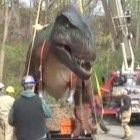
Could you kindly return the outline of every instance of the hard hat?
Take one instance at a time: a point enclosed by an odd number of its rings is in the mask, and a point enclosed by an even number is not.
[[[126,87],[125,88],[125,89],[128,93],[129,95],[132,91],[132,89],[128,86]]]
[[[13,86],[8,86],[5,90],[6,92],[11,93],[15,93],[15,90]]]
[[[24,77],[23,76],[22,83],[23,86],[27,84],[36,84],[36,82],[33,76],[29,75]]]
[[[115,74],[120,75],[120,71],[119,70],[115,72],[117,73]]]
[[[0,82],[0,89],[4,88],[6,86],[4,84]]]
[[[129,91],[132,89],[128,86],[124,88],[128,91]]]

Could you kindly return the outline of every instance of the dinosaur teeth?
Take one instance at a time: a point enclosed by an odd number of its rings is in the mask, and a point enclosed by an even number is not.
[[[84,62],[84,60],[80,60],[80,64],[81,66]]]
[[[84,64],[86,61],[87,63],[87,61],[83,59],[79,59],[74,57],[74,60],[80,65]]]
[[[84,60],[77,59],[76,61],[81,65],[82,64],[86,61]]]
[[[86,60],[81,60],[82,65],[85,61]]]
[[[76,58],[75,57],[75,61],[79,64],[81,64],[81,60],[80,60]]]
[[[90,60],[89,59],[85,60],[86,59],[81,59],[74,57],[73,57],[75,62],[78,64],[81,69],[88,70],[88,71],[91,70],[92,64]]]

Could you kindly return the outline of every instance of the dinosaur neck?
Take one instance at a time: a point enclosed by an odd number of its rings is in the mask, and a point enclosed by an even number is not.
[[[62,98],[68,90],[68,85],[71,71],[65,66],[59,62],[53,54],[54,53],[49,53],[47,58],[47,62],[44,63],[47,63],[43,66],[45,66],[43,74],[43,79],[46,89],[47,93],[54,97],[54,98],[59,99],[57,98]]]

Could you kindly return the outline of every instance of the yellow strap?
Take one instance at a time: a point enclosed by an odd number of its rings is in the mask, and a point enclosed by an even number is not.
[[[79,0],[80,10],[82,14],[83,12],[82,0]]]
[[[95,73],[95,69],[94,71],[96,83],[97,88],[99,96],[102,102],[102,97],[100,87],[99,83],[96,72]]]
[[[37,14],[35,23],[35,27],[33,36],[33,40],[31,46],[30,54],[29,55],[29,59],[28,63],[27,72],[26,74],[28,75],[29,74],[29,70],[31,61],[31,57],[33,49],[35,39],[37,30],[36,27],[38,26],[36,26],[38,23],[39,17],[41,6],[42,0],[39,0],[39,4]]]

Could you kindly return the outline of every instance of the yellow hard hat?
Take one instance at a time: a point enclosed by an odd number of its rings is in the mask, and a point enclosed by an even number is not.
[[[5,91],[11,93],[15,93],[15,90],[13,86],[8,86]]]

